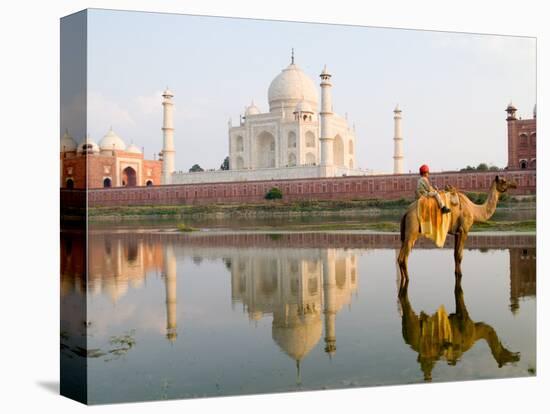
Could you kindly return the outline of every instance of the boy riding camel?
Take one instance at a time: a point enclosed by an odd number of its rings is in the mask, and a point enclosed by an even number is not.
[[[432,186],[429,180],[429,167],[424,164],[419,168],[419,172],[421,177],[418,180],[416,191],[416,198],[418,199],[423,196],[429,197],[433,197],[436,199],[440,209],[443,214],[448,214],[451,210],[446,206],[445,206],[436,188]]]

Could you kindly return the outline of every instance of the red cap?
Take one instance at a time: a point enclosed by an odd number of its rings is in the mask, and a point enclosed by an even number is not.
[[[425,164],[423,165],[419,168],[420,175],[422,175],[426,173],[429,173],[429,169],[428,165]]]

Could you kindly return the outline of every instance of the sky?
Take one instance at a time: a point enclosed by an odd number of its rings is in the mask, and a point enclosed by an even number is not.
[[[416,171],[421,164],[428,163],[432,171],[451,170],[482,163],[504,167],[507,160],[506,107],[511,100],[522,118],[530,118],[536,101],[536,42],[534,38],[289,22],[102,10],[90,10],[88,17],[88,133],[98,143],[110,127],[128,143],[144,147],[146,157],[151,158],[162,149],[162,92],[167,86],[174,93],[175,121],[176,170],[186,171],[196,162],[206,169],[219,167],[228,152],[228,119],[236,125],[245,107],[253,100],[263,113],[268,111],[267,92],[270,82],[290,63],[291,48],[295,49],[295,63],[318,84],[319,74],[325,64],[332,74],[334,111],[342,116],[347,113],[350,124],[356,125],[356,164],[359,168],[391,173],[393,166],[393,110],[398,103],[402,111],[405,164],[405,171]]]

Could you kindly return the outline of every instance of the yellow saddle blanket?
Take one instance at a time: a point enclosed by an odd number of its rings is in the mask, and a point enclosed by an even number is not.
[[[420,231],[422,235],[434,241],[438,247],[443,247],[451,224],[451,213],[446,214],[442,214],[436,199],[432,197],[423,196],[418,199],[417,206],[417,212],[420,225]],[[439,192],[439,193],[444,204],[449,208],[451,207],[451,194],[447,192]]]

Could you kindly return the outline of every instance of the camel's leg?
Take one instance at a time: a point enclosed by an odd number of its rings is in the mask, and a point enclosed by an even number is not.
[[[408,279],[408,257],[412,249],[412,244],[410,240],[406,239],[402,243],[398,257],[398,262],[400,270],[401,276],[403,278]]]
[[[455,278],[459,281],[462,276],[461,264],[463,257],[463,252],[465,244],[467,237],[467,233],[460,226],[455,236],[454,256],[455,262]]]
[[[415,209],[411,209],[403,216],[400,224],[401,246],[397,261],[399,266],[401,278],[400,283],[402,289],[408,282],[409,277],[408,270],[408,257],[411,252],[416,241],[419,236],[419,225],[414,213]]]
[[[402,287],[406,281],[407,283],[409,278],[408,269],[408,258],[413,248],[417,238],[413,235],[408,235],[402,243],[400,251],[398,257],[398,262],[400,270],[401,276],[401,285]]]

